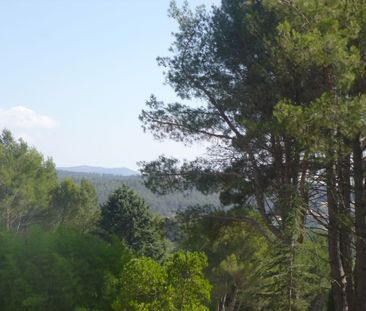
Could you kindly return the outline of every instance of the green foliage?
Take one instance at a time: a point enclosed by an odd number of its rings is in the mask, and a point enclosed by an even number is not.
[[[108,199],[108,195],[123,185],[125,185],[132,189],[142,197],[150,208],[153,213],[165,216],[173,216],[177,210],[183,209],[189,206],[199,204],[209,204],[218,205],[219,201],[218,194],[216,193],[205,195],[195,189],[183,192],[177,191],[163,195],[161,195],[154,193],[144,186],[141,176],[118,176],[103,174],[79,173],[63,171],[58,171],[58,176],[61,181],[67,178],[72,178],[75,182],[80,183],[84,179],[86,179],[95,186],[99,203],[104,204]]]
[[[176,310],[186,311],[193,310],[209,310],[205,307],[210,299],[210,291],[211,287],[209,283],[205,278],[202,270],[208,266],[207,257],[201,253],[182,252],[178,252],[169,257],[164,264],[167,273],[168,283],[171,288],[173,288],[171,299],[172,300]]]
[[[264,307],[268,305],[266,300],[260,294],[262,289],[263,281],[259,273],[259,267],[264,258],[269,257],[269,249],[265,238],[258,233],[254,228],[244,221],[240,221],[240,216],[248,216],[248,214],[236,209],[227,212],[208,206],[200,207],[196,206],[179,213],[177,217],[181,227],[182,235],[181,245],[187,249],[204,251],[208,255],[209,261],[209,265],[205,272],[207,276],[213,284],[212,295],[212,308],[216,308],[219,310],[234,307],[235,301],[243,307],[248,309],[255,308]]]
[[[124,310],[153,311],[157,310],[168,311],[208,311],[207,304],[210,297],[210,284],[204,277],[203,270],[207,265],[207,259],[202,253],[180,252],[170,256],[162,266],[156,262],[149,258],[144,257],[131,260],[124,268],[121,278],[121,291],[120,295],[113,305],[114,310]]]
[[[275,110],[275,116],[283,128],[300,142],[305,154],[317,162],[317,175],[323,177],[313,180],[313,188],[327,188],[328,242],[332,282],[332,293],[335,309],[366,309],[364,290],[366,285],[365,262],[365,245],[366,227],[364,211],[364,166],[363,159],[366,103],[365,98],[365,53],[366,25],[365,21],[366,3],[362,1],[324,1],[298,0],[291,3],[288,10],[274,1],[268,1],[276,11],[282,12],[284,21],[279,25],[277,37],[281,48],[295,64],[301,68],[305,74],[315,69],[319,74],[312,73],[313,79],[323,79],[325,83],[323,90],[317,97],[306,103],[299,100],[291,100],[285,96],[281,98]],[[295,10],[301,14],[294,14]]]
[[[267,1],[273,9],[283,12],[284,20],[278,27],[277,37],[282,50],[294,62],[305,71],[318,67],[322,71],[318,73],[327,81],[321,93],[309,103],[294,101],[284,97],[280,100],[275,109],[274,115],[286,131],[294,136],[312,154],[320,153],[330,160],[335,156],[334,149],[341,144],[346,150],[345,141],[350,141],[359,133],[365,134],[365,125],[366,101],[359,84],[364,80],[364,63],[362,59],[365,23],[364,19],[365,5],[362,1],[348,6],[346,1],[308,1],[301,0],[289,6],[301,12],[301,16],[293,14],[291,9],[286,10],[274,1]]]
[[[285,219],[292,207],[290,197],[294,194],[299,197],[305,193],[298,182],[302,173],[299,162],[302,156],[302,146],[273,115],[274,108],[281,99],[305,105],[315,100],[326,90],[327,82],[323,76],[321,68],[306,68],[299,66],[296,59],[289,57],[290,53],[283,53],[287,41],[281,37],[281,32],[287,31],[285,13],[288,9],[285,3],[273,1],[258,1],[224,0],[221,5],[208,12],[201,8],[190,10],[187,5],[180,8],[173,4],[171,8],[171,14],[178,24],[179,30],[175,33],[169,56],[159,58],[159,64],[166,70],[166,80],[182,100],[193,99],[197,104],[186,101],[179,103],[165,103],[152,96],[140,116],[145,130],[149,131],[159,139],[166,138],[189,144],[196,141],[206,141],[210,144],[207,157],[181,163],[163,156],[154,161],[141,164],[146,186],[159,193],[179,189],[188,189],[195,187],[200,190],[219,192],[222,204],[235,204],[242,207],[253,206],[254,199],[266,226],[280,239],[286,238],[282,233],[284,222],[277,227],[272,223],[270,214],[277,214]],[[266,198],[272,200],[271,212],[266,207]],[[351,57],[344,66],[353,66],[355,57]],[[342,46],[340,54],[346,47]]]
[[[113,304],[114,310],[165,310],[164,307],[168,288],[165,287],[166,277],[166,273],[163,268],[151,258],[143,257],[141,258],[132,259],[125,267],[121,276],[121,295]]]
[[[106,233],[110,235],[114,235],[126,242],[128,246],[138,254],[148,256],[157,259],[161,258],[164,254],[165,248],[164,242],[158,225],[151,214],[148,207],[142,198],[141,198],[133,191],[123,184],[122,186],[113,192],[106,203],[102,206],[101,213],[100,228]]]
[[[326,156],[330,160],[334,159],[334,149],[338,146],[342,145],[346,152],[350,152],[350,146],[345,145],[344,140],[349,141],[359,133],[366,134],[365,114],[366,116],[366,99],[365,95],[355,97],[339,98],[335,100],[333,95],[326,93],[305,107],[297,106],[293,103],[284,100],[278,103],[275,110],[274,115],[287,131],[292,133],[307,151],[313,154],[319,153]]]
[[[99,214],[99,208],[94,187],[87,180],[82,180],[80,186],[68,179],[58,184],[57,173],[52,160],[45,160],[41,154],[21,140],[16,142],[9,131],[4,130],[0,137],[0,174],[1,178],[0,191],[0,224],[10,230],[24,231],[32,225],[38,225],[49,228],[55,228],[59,226],[70,226],[77,227],[83,230],[90,230],[96,222]]]
[[[278,293],[274,309],[307,309],[318,282],[314,274],[307,280],[313,285],[311,289],[305,288],[308,267],[302,266],[302,245],[308,232],[306,220],[314,207],[319,208],[326,195],[321,193],[327,188],[329,216],[329,245],[334,297],[338,297],[338,308],[351,309],[356,290],[359,308],[365,308],[364,289],[364,244],[365,236],[363,151],[365,130],[365,103],[366,7],[364,1],[329,0],[258,1],[224,0],[210,11],[199,8],[191,11],[187,4],[179,8],[173,2],[170,13],[178,24],[179,30],[175,33],[168,57],[159,58],[159,64],[165,68],[167,80],[183,103],[165,103],[152,96],[140,116],[144,128],[159,139],[173,139],[187,144],[198,141],[213,143],[206,158],[180,164],[177,160],[164,157],[149,163],[143,163],[142,171],[147,186],[158,192],[204,186],[205,190],[218,189],[223,203],[234,203],[243,208],[255,205],[263,219],[259,225],[275,237],[277,254],[273,254],[273,274],[268,277],[273,290]],[[200,246],[210,252],[215,231],[209,231],[194,247]],[[227,265],[239,270],[243,261],[229,254]],[[356,232],[356,274],[353,273],[352,232]],[[346,295],[350,306],[341,306]],[[197,231],[206,227],[200,223]],[[192,234],[190,241],[198,238]]]
[[[315,236],[313,240],[307,240],[302,244],[285,245],[281,244],[274,244],[269,251],[268,257],[261,261],[258,270],[259,275],[263,280],[259,294],[260,300],[265,301],[276,310],[290,310],[303,311],[308,310],[314,302],[320,300],[320,304],[324,307],[327,301],[327,294],[330,288],[329,279],[329,268],[327,259],[326,244],[325,240]]]
[[[240,305],[243,310],[287,310],[290,302],[293,310],[304,310],[316,301],[321,305],[325,304],[327,293],[329,289],[328,269],[325,240],[312,234],[301,244],[296,241],[304,232],[298,232],[297,215],[288,220],[288,228],[293,226],[295,231],[290,234],[294,242],[292,246],[275,240],[269,232],[262,232],[253,220],[256,220],[260,225],[261,219],[257,213],[235,208],[227,211],[218,210],[209,206],[196,206],[179,213],[177,217],[182,233],[181,246],[187,249],[204,251],[208,255],[209,265],[205,271],[206,275],[213,284],[212,295],[212,308],[219,310],[229,309]],[[289,301],[289,289],[293,291]]]
[[[281,53],[285,53],[288,59],[305,71],[316,66],[322,68],[331,75],[327,78],[334,81],[329,81],[338,91],[346,91],[350,89],[361,69],[360,64],[361,56],[356,41],[362,28],[362,23],[358,19],[362,13],[358,12],[364,4],[347,6],[346,1],[319,1],[299,0],[292,3],[287,7],[275,1],[266,1],[267,5],[282,15],[282,20],[277,27],[277,39],[281,49]],[[334,80],[331,76],[335,76],[338,78]],[[299,14],[295,14],[296,9]]]
[[[74,310],[78,308],[90,310],[111,310],[111,304],[115,298],[108,289],[109,279],[120,274],[123,267],[130,257],[129,251],[119,243],[109,244],[91,235],[81,233],[77,231],[68,229],[59,230],[53,233],[49,233],[39,229],[34,229],[26,236],[18,236],[8,232],[0,232],[0,247],[1,251],[0,264],[0,306],[1,310],[17,311],[22,310]]]
[[[113,242],[113,235],[125,241],[135,254],[149,256],[128,260],[130,255],[120,242],[108,243],[70,229],[76,227],[84,231],[91,230],[98,216],[95,190],[88,181],[81,180],[80,185],[68,178],[57,184],[54,165],[22,141],[16,142],[6,130],[0,136],[0,218],[2,226],[22,234],[32,223],[59,229],[54,234],[36,230],[25,236],[5,232],[0,234],[0,306],[2,310],[162,310],[206,310],[211,288],[202,271],[213,282],[212,303],[217,310],[306,310],[319,303],[323,305],[330,285],[325,240],[309,231],[306,221],[313,184],[324,191],[323,172],[330,162],[336,169],[332,191],[343,198],[336,198],[335,209],[349,209],[337,214],[333,230],[337,245],[333,253],[341,259],[340,268],[351,268],[332,280],[333,291],[354,274],[356,290],[362,280],[353,270],[351,253],[347,259],[347,246],[351,251],[353,230],[360,235],[356,240],[356,272],[364,273],[364,228],[363,175],[360,182],[361,204],[354,204],[356,217],[347,206],[353,196],[350,189],[343,189],[343,179],[354,180],[350,167],[343,167],[346,156],[351,164],[352,143],[365,135],[366,105],[365,95],[366,7],[363,1],[328,0],[258,1],[225,0],[209,12],[202,7],[191,11],[186,3],[181,9],[173,1],[169,13],[178,23],[179,29],[170,50],[172,56],[159,58],[159,64],[165,68],[167,81],[182,100],[194,99],[197,104],[165,103],[152,96],[140,116],[144,128],[160,139],[168,138],[188,144],[198,141],[212,142],[208,158],[183,163],[164,157],[149,163],[142,163],[145,184],[156,193],[183,190],[193,198],[194,188],[206,193],[219,192],[222,204],[234,204],[236,208],[224,211],[196,205],[178,214],[179,228],[173,238],[182,240],[180,246],[193,251],[204,251],[209,259],[200,253],[180,252],[172,255],[162,264],[153,260],[161,260],[165,250],[160,230],[160,220],[151,215],[145,202],[126,186],[116,187],[123,183],[131,183],[155,204],[156,209],[169,213],[185,201],[174,195],[167,201],[175,207],[158,206],[160,201],[144,188],[137,177],[124,180],[113,177],[92,176],[101,197],[114,190],[102,207],[100,226]],[[353,170],[362,170],[362,151],[360,147],[361,164],[357,168],[353,157]],[[364,294],[362,286],[351,299]],[[329,258],[334,270],[334,258]]]
[[[4,130],[0,136],[0,174],[1,178],[0,189],[0,223],[7,228],[18,231],[27,229],[31,224],[40,224],[44,223],[44,219],[47,214],[50,201],[50,192],[57,186],[57,179],[55,167],[51,160],[44,160],[43,156],[33,148],[31,148],[22,140],[16,142],[9,131]]]
[[[77,227],[85,231],[93,229],[98,221],[100,211],[95,189],[91,183],[85,179],[82,180],[80,185],[76,184],[72,179],[65,179],[56,187],[52,193],[52,200],[50,208],[50,212],[55,226],[68,226]]]

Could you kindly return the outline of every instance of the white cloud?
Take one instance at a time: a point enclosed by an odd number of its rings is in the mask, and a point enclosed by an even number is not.
[[[21,106],[17,106],[7,109],[0,109],[0,128],[7,128],[15,131],[29,129],[49,129],[53,128],[57,126],[57,122],[51,117],[44,115],[38,113],[28,108]]]
[[[34,146],[39,147],[42,145],[47,144],[47,140],[52,136],[51,130],[58,126],[58,122],[56,120],[49,116],[38,113],[28,108],[21,106],[18,106],[7,109],[0,109],[0,132],[5,128],[11,131],[16,138],[21,138],[30,144]]]

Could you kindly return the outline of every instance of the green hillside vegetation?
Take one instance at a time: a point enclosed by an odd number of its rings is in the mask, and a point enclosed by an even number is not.
[[[296,245],[296,257],[288,256],[295,250],[277,242],[269,230],[265,230],[260,234],[253,225],[240,221],[249,217],[260,222],[260,217],[253,209],[250,213],[238,207],[222,209],[211,205],[195,205],[179,211],[176,217],[165,219],[152,214],[148,205],[136,192],[124,184],[110,193],[105,203],[99,205],[94,185],[84,178],[78,184],[68,177],[59,181],[52,160],[45,160],[39,152],[22,141],[16,141],[8,131],[4,131],[0,137],[0,170],[6,178],[1,186],[0,210],[3,227],[0,231],[0,292],[0,309],[9,311],[28,310],[83,310],[150,311],[160,310],[173,311],[207,311],[219,308],[238,310],[282,310],[287,305],[286,288],[289,281],[296,282],[299,292],[292,306],[306,307],[319,302],[324,305],[329,294],[328,272],[322,239],[315,236],[306,239],[305,243]]]
[[[201,252],[184,252],[166,253],[164,237],[161,228],[161,220],[153,216],[145,202],[135,192],[124,185],[112,192],[106,202],[101,207],[98,202],[94,186],[84,178],[78,184],[69,178],[58,181],[55,166],[51,160],[45,160],[39,152],[22,141],[15,140],[9,131],[4,130],[0,136],[0,170],[2,178],[0,185],[0,283],[0,309],[5,311],[44,310],[66,311],[105,310],[131,311],[154,310],[159,306],[160,310],[206,310],[210,299],[210,284],[202,272],[207,264],[207,257]],[[161,295],[154,295],[158,289]],[[143,271],[150,271],[146,276]],[[153,281],[157,279],[159,284]]]
[[[157,58],[165,72],[167,82],[183,102],[165,103],[151,96],[140,116],[144,129],[159,139],[170,139],[187,144],[197,142],[213,143],[206,155],[189,162],[163,156],[151,162],[141,162],[141,177],[122,177],[57,172],[54,163],[22,140],[16,140],[7,129],[0,134],[0,310],[13,311],[101,311],[366,311],[366,118],[366,1],[308,0],[277,1],[222,0],[221,4],[207,10],[201,6],[192,11],[186,2],[181,8],[173,1],[168,12],[179,24],[168,57]]]
[[[165,216],[172,216],[179,210],[184,209],[190,206],[198,204],[207,204],[220,205],[219,194],[213,194],[205,195],[195,189],[183,192],[178,191],[164,195],[161,195],[154,193],[145,186],[141,176],[118,176],[106,174],[78,173],[58,170],[57,173],[60,180],[63,180],[68,177],[73,179],[77,183],[81,183],[82,179],[86,179],[95,186],[98,199],[101,204],[105,203],[110,193],[123,185],[126,185],[137,192],[146,202],[154,213]]]

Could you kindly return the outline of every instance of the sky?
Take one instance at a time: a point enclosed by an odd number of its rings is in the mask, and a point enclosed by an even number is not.
[[[143,133],[138,116],[149,96],[154,93],[160,100],[173,101],[177,100],[171,88],[164,84],[163,69],[156,64],[156,57],[169,55],[168,49],[173,39],[171,33],[176,30],[176,22],[167,16],[169,0],[141,0],[137,1],[115,0],[0,0],[0,128],[10,129],[16,137],[21,137],[48,157],[52,157],[57,166],[93,165],[97,166],[138,168],[136,162],[153,160],[161,154],[181,158],[192,159],[204,152],[204,147],[197,145],[186,147],[181,144],[167,141],[161,142],[155,141],[150,133]],[[219,4],[219,0],[189,0],[190,6]]]

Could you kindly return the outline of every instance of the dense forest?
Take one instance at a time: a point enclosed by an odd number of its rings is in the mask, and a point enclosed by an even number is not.
[[[145,186],[141,177],[137,176],[119,176],[107,174],[81,173],[58,170],[57,172],[61,181],[68,177],[73,179],[75,182],[80,184],[83,179],[86,179],[95,186],[99,203],[103,204],[111,193],[122,185],[126,185],[137,192],[148,204],[154,213],[165,216],[172,216],[179,210],[184,209],[190,206],[205,204],[220,205],[219,196],[218,194],[211,194],[205,195],[198,191],[193,189],[185,192],[177,191],[163,195],[154,193]]]
[[[171,1],[169,15],[179,24],[167,57],[157,58],[166,75],[166,83],[172,87],[181,102],[165,103],[152,94],[140,116],[143,128],[159,140],[169,139],[186,144],[206,142],[209,146],[205,155],[192,161],[182,161],[164,155],[153,161],[141,163],[142,177],[119,178],[114,176],[83,175],[57,171],[53,162],[5,129],[0,136],[0,310],[10,310],[221,311],[259,311],[263,310],[312,311],[366,311],[366,174],[365,170],[366,104],[366,2],[342,0],[309,0],[277,1],[222,0],[221,5],[206,9],[201,6],[191,10],[187,2],[181,7]]]
[[[144,200],[124,184],[111,193],[105,203],[100,205],[97,198],[95,187],[85,178],[78,184],[68,177],[59,182],[54,163],[50,160],[46,160],[38,151],[30,147],[22,140],[16,141],[8,130],[4,130],[0,136],[0,219],[1,223],[0,240],[0,302],[1,310],[178,310],[189,309],[206,310],[205,306],[209,301],[211,285],[204,275],[202,270],[208,265],[206,256],[203,252],[175,251],[167,251],[167,243],[165,238],[164,219],[153,216]]]

